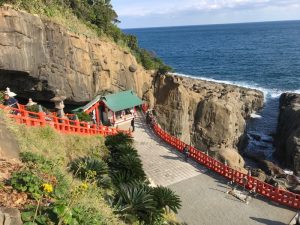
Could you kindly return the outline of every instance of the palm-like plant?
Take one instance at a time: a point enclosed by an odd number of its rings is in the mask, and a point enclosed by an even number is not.
[[[114,147],[114,146],[122,144],[131,145],[133,142],[133,138],[131,137],[127,134],[121,132],[115,135],[111,135],[106,137],[105,144],[109,149]]]
[[[119,163],[120,169],[122,169],[127,171],[132,174],[132,178],[140,180],[144,180],[146,179],[146,175],[143,169],[141,159],[131,154],[129,154],[121,157],[120,156]]]
[[[119,187],[117,194],[114,201],[114,206],[117,212],[122,215],[126,221],[132,223],[138,220],[140,221],[149,222],[150,217],[151,213],[155,213],[156,209],[155,207],[156,203],[153,199],[153,196],[149,187],[143,183],[137,182],[133,182],[133,183],[125,185],[124,184]]]
[[[92,176],[92,175],[97,179],[101,179],[103,175],[109,174],[108,173],[108,168],[107,164],[103,161],[102,160],[89,157],[83,157],[73,160],[70,164],[70,171],[77,177],[81,179],[87,179],[87,178]]]
[[[118,144],[113,146],[112,145],[109,149],[111,154],[110,153],[110,157],[109,161],[114,161],[112,160],[118,161],[120,157],[125,155],[130,154],[135,156],[138,157],[138,155],[137,150],[130,145],[126,144]]]
[[[169,209],[173,211],[176,214],[181,207],[181,201],[178,195],[177,195],[170,189],[166,187],[160,186],[159,186],[152,189],[152,193],[154,197],[154,199],[157,204],[157,208],[159,209],[163,209],[167,210]]]

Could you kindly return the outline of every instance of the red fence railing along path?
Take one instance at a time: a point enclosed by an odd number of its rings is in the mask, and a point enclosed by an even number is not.
[[[95,125],[91,125],[86,122],[81,122],[77,120],[73,120],[62,118],[57,117],[52,114],[47,115],[43,112],[36,113],[25,110],[25,107],[20,104],[19,109],[15,109],[7,107],[3,105],[0,105],[0,109],[11,111],[17,113],[9,113],[9,117],[14,119],[17,123],[21,124],[25,124],[29,126],[44,126],[48,125],[63,133],[70,134],[93,135],[100,135],[104,136],[117,134],[119,132],[123,132],[131,135],[131,131],[125,131],[110,127],[100,125],[100,126]]]
[[[205,166],[209,169],[214,171],[224,177],[235,182],[240,185],[245,187],[249,190],[252,190],[261,195],[273,201],[293,208],[300,209],[300,195],[284,190],[278,188],[257,179],[244,173],[238,171],[222,163],[191,146],[190,147],[190,157],[199,163]],[[162,129],[160,127],[157,123],[153,123],[153,128],[155,132],[159,137],[172,146],[181,152],[186,145],[186,144],[177,138],[169,134]],[[142,108],[145,113],[148,108],[145,104]],[[245,179],[248,183],[245,185]]]

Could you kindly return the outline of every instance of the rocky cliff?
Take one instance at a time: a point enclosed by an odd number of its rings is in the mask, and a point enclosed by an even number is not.
[[[135,58],[128,52],[109,40],[103,40],[88,38],[82,35],[71,33],[61,26],[52,22],[31,14],[24,12],[16,11],[8,7],[1,7],[0,13],[0,89],[4,89],[7,85],[21,96],[26,98],[33,97],[37,100],[48,101],[58,91],[67,97],[66,103],[78,103],[88,101],[96,95],[106,91],[110,92],[129,89],[133,89],[142,97],[143,93],[148,91],[151,77],[149,72],[145,71],[142,66],[138,65]]]
[[[158,115],[158,121],[163,128],[172,134],[179,137],[187,143],[191,143],[199,149],[205,151],[209,151],[209,153],[223,161],[227,161],[232,167],[243,167],[244,163],[242,157],[238,154],[237,149],[244,147],[245,143],[244,133],[246,124],[245,120],[254,112],[263,106],[263,93],[259,91],[253,90],[225,84],[173,76],[165,76],[157,79],[155,83],[155,108]]]
[[[279,159],[283,161],[286,165],[291,168],[299,175],[300,173],[300,94],[285,93],[280,96],[280,111],[277,130],[276,145],[276,153]]]
[[[92,99],[95,95],[107,92],[113,92],[121,90],[132,89],[149,102],[151,107],[155,106],[159,122],[164,129],[188,143],[191,141],[195,146],[204,151],[208,150],[217,157],[235,167],[243,167],[244,161],[237,151],[244,143],[245,119],[253,112],[263,106],[263,96],[261,92],[235,86],[197,80],[169,75],[165,76],[159,76],[143,69],[129,52],[108,40],[93,39],[82,35],[71,33],[61,26],[52,22],[24,12],[16,11],[7,7],[1,7],[0,15],[0,90],[8,86],[20,96],[26,98],[33,97],[35,101],[47,101],[54,96],[57,91],[63,94],[67,97],[66,103],[78,104]]]

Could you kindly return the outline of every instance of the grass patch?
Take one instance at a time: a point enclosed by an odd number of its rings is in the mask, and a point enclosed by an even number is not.
[[[20,207],[24,224],[58,224],[59,221],[64,221],[60,224],[84,224],[88,225],[97,224],[107,224],[111,225],[120,224],[125,224],[118,217],[105,199],[105,196],[111,195],[113,190],[101,187],[92,179],[76,179],[69,171],[69,163],[73,160],[80,157],[88,157],[100,160],[105,160],[108,156],[108,151],[104,144],[104,138],[100,136],[92,136],[64,135],[57,132],[51,127],[27,127],[23,125],[19,125],[7,118],[4,112],[0,109],[0,118],[5,124],[16,138],[20,147],[20,157],[25,166],[13,173],[10,180],[5,183],[0,183],[0,185],[11,185],[21,196],[26,195],[30,201],[26,207]],[[34,214],[37,210],[37,215]]]

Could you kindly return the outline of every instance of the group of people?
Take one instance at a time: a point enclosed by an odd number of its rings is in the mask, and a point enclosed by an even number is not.
[[[3,105],[10,108],[11,109],[10,112],[11,114],[18,115],[20,112],[19,104],[17,99],[15,98],[17,95],[17,94],[11,91],[10,88],[7,87],[3,97]],[[28,102],[25,106],[27,111],[32,111],[32,107],[35,106],[39,107],[37,108],[38,112],[43,112],[47,115],[50,113],[48,111],[44,112],[42,108],[42,106],[32,100],[32,98],[30,98],[29,97]],[[31,116],[33,115],[28,115]],[[47,117],[46,118],[47,120]]]

